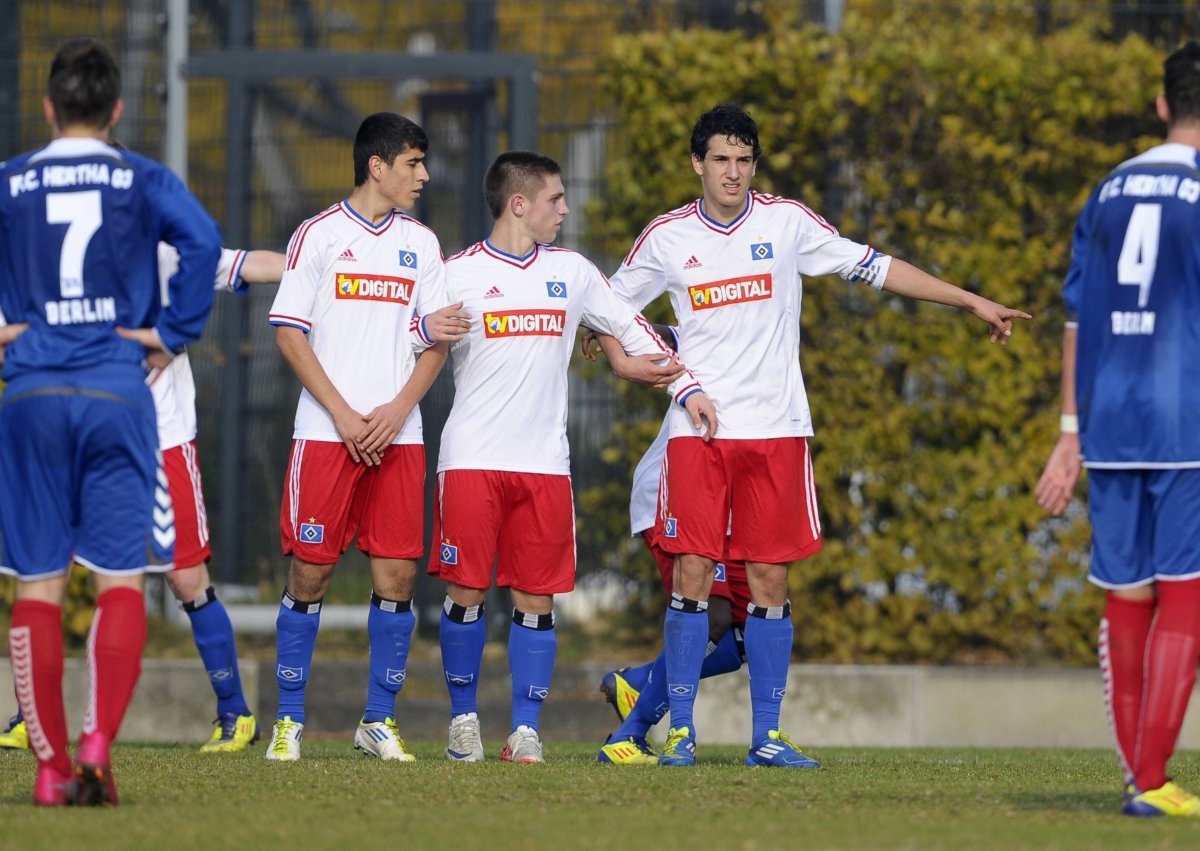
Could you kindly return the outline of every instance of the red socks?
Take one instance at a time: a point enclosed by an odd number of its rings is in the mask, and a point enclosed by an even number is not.
[[[64,650],[63,645],[61,607],[37,600],[18,600],[13,607],[9,645],[18,701],[27,726],[31,748],[40,763],[49,765],[61,776],[69,775],[72,769],[68,749],[68,735],[62,690]]]
[[[1117,747],[1127,783],[1132,781],[1143,695],[1144,665],[1147,638],[1155,612],[1155,599],[1129,600],[1108,592],[1100,628],[1099,659],[1104,681],[1104,695],[1117,743]]]
[[[83,726],[84,736],[99,732],[110,742],[115,739],[139,678],[146,633],[145,603],[141,592],[130,588],[114,588],[103,593],[98,599],[95,618],[88,640],[87,653],[91,675],[88,711]]]
[[[1146,653],[1144,694],[1142,703],[1140,731],[1134,765],[1137,787],[1143,791],[1160,787],[1166,782],[1166,764],[1174,750],[1196,677],[1197,656],[1200,651],[1200,580],[1156,583],[1157,597],[1156,616],[1148,637]]]

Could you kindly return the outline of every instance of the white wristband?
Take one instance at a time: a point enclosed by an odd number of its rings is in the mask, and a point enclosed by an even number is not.
[[[1067,415],[1065,414],[1060,416],[1060,432],[1064,434],[1078,434],[1079,430],[1078,415]]]

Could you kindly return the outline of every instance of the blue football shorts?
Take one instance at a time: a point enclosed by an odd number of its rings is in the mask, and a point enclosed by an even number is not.
[[[67,571],[73,559],[100,573],[142,572],[149,567],[148,549],[153,513],[158,444],[153,400],[142,379],[132,369],[127,376],[111,377],[86,385],[74,373],[51,377],[46,373],[12,379],[0,401],[0,569],[26,580],[47,578]]]
[[[1093,546],[1089,579],[1098,586],[1108,589],[1134,588],[1158,581],[1178,581],[1200,577],[1200,469],[1132,470],[1088,469],[1089,512],[1093,533]]]

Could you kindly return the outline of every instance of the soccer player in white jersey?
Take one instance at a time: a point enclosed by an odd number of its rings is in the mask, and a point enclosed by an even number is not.
[[[417,558],[422,554],[425,459],[418,403],[446,360],[446,343],[434,345],[435,338],[452,339],[466,328],[465,314],[447,308],[444,262],[434,232],[401,211],[412,208],[429,176],[424,163],[428,142],[421,127],[395,113],[376,113],[362,121],[353,144],[355,187],[349,197],[301,224],[289,242],[285,272],[268,320],[277,327],[277,343],[302,384],[280,518],[282,547],[292,561],[277,620],[278,715],[266,756],[272,760],[298,760],[305,716],[304,699],[321,607],[335,564],[357,532],[359,548],[370,558],[373,588],[368,618],[370,666],[366,708],[353,740],[368,756],[397,761],[411,761],[394,719],[396,698],[404,682],[414,619],[411,608]],[[460,329],[442,336],[440,322]]]
[[[196,442],[195,385],[186,349],[152,378],[151,388],[157,421],[162,467],[156,489],[152,536],[161,561],[173,563],[173,569],[165,575],[168,585],[190,619],[194,640],[217,699],[217,721],[212,737],[200,748],[203,753],[239,752],[258,739],[257,721],[248,706],[240,680],[233,626],[211,583],[207,566],[211,550]],[[217,291],[240,292],[250,283],[276,284],[283,274],[284,256],[276,252],[223,249],[213,285]],[[162,242],[158,248],[158,268],[164,303],[169,303],[168,283],[178,270],[178,251]],[[25,720],[19,711],[0,735],[0,748],[25,749],[29,747]]]
[[[223,605],[216,595],[207,566],[212,554],[196,442],[196,387],[186,351],[172,360],[151,385],[156,411],[166,490],[160,478],[155,497],[158,502],[153,533],[156,546],[173,548],[173,570],[165,575],[169,587],[188,615],[196,645],[217,700],[217,718],[211,739],[200,748],[203,753],[243,751],[260,736],[256,719],[248,705],[241,685],[233,627]],[[223,249],[214,284],[216,291],[240,292],[249,284],[275,284],[282,278],[285,257],[277,252]],[[169,279],[177,264],[177,252],[160,244],[159,259],[160,279]]]
[[[681,356],[711,394],[721,420],[721,434],[708,443],[694,439],[686,419],[672,411],[662,504],[663,548],[676,556],[674,590],[663,628],[672,726],[659,764],[682,766],[694,765],[696,736],[692,713],[707,634],[705,611],[715,565],[725,552],[727,530],[730,557],[745,561],[753,600],[744,634],[754,720],[747,765],[806,767],[813,765],[779,730],[779,710],[784,693],[793,637],[787,593],[787,566],[820,550],[820,527],[807,440],[813,429],[797,356],[802,275],[835,274],[909,297],[948,304],[967,310],[992,325],[991,340],[1006,341],[1014,318],[1028,315],[992,302],[839,235],[824,219],[799,202],[755,192],[750,186],[761,151],[755,121],[736,104],[721,104],[698,118],[691,138],[692,166],[701,183],[702,197],[653,220],[640,235],[612,280],[612,286],[638,309],[667,291],[681,329]]]
[[[1064,333],[1061,434],[1037,487],[1039,504],[1058,515],[1067,507],[1082,465],[1088,468],[1088,509],[1094,536],[1089,580],[1107,592],[1098,643],[1105,697],[1126,787],[1125,813],[1134,816],[1200,816],[1200,799],[1171,780],[1166,775],[1194,685],[1200,644],[1200,497],[1200,364],[1196,358],[1200,310],[1200,45],[1193,40],[1170,55],[1164,64],[1164,93],[1157,98],[1157,113],[1168,126],[1165,142],[1121,164],[1094,189],[1075,226],[1069,271],[1063,289],[1069,319]]]
[[[484,196],[496,223],[489,237],[447,261],[448,291],[475,318],[469,334],[451,349],[456,390],[454,402],[441,437],[435,540],[439,557],[430,560],[430,571],[448,582],[440,633],[444,670],[452,703],[447,755],[453,761],[483,760],[476,693],[485,634],[483,603],[496,565],[495,583],[510,588],[515,603],[507,648],[512,680],[511,731],[500,757],[507,762],[542,763],[542,745],[538,732],[541,706],[549,692],[556,648],[552,597],[573,590],[575,571],[574,514],[566,431],[569,361],[580,322],[611,335],[630,353],[662,355],[661,374],[676,376],[668,388],[691,432],[708,439],[718,426],[710,401],[694,377],[674,363],[672,352],[642,317],[613,293],[603,275],[581,254],[551,246],[568,211],[559,166],[545,155],[518,150],[500,155],[485,174]]]
[[[657,764],[657,755],[647,740],[649,730],[665,716],[668,702],[665,674],[665,655],[661,653],[652,662],[608,672],[601,680],[600,689],[622,723],[608,738],[596,756],[599,762],[620,765]],[[716,564],[707,613],[708,639],[700,675],[701,679],[737,671],[744,661],[743,637],[750,597],[744,564],[725,556]],[[663,525],[658,507],[662,486],[662,471],[669,439],[670,414],[636,466],[631,483],[630,510],[631,535],[643,539],[658,569],[668,601],[673,593],[674,557],[662,548]],[[582,352],[586,359],[595,360],[590,340],[597,339],[616,376],[657,388],[662,380],[648,372],[645,356],[628,357],[611,336],[584,334]],[[678,348],[678,328],[655,324],[654,329],[674,348]]]

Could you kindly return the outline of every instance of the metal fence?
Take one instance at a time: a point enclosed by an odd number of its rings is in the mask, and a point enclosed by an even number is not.
[[[956,0],[449,0],[437,3],[369,0],[189,0],[188,152],[190,185],[224,226],[228,244],[281,250],[299,221],[344,196],[352,183],[348,145],[363,114],[382,109],[404,112],[423,124],[431,136],[431,190],[417,214],[438,232],[448,255],[487,234],[478,186],[483,168],[495,152],[517,144],[533,144],[562,162],[574,214],[563,234],[563,244],[587,251],[585,202],[604,194],[603,165],[623,143],[596,91],[599,70],[609,42],[624,33],[702,26],[758,32],[780,16],[837,27],[847,11],[870,15],[896,9],[943,11],[959,6]],[[275,290],[262,287],[241,298],[219,297],[206,337],[191,350],[199,390],[200,444],[216,552],[213,573],[222,580],[277,590],[286,565],[279,551],[277,514],[298,386],[279,356],[265,318]],[[0,157],[35,146],[46,138],[40,105],[48,63],[61,40],[83,33],[110,44],[123,70],[126,111],[118,136],[130,147],[156,157],[164,150],[165,0],[0,2]],[[1170,44],[1198,30],[1197,2],[1090,2],[997,0],[987,5],[999,13],[1037,11],[1036,27],[1049,28],[1082,13],[1107,17],[1115,38],[1131,31]],[[613,421],[615,396],[606,380],[574,377],[569,425],[576,488],[588,487],[603,474],[597,460]],[[453,390],[444,376],[423,403],[432,458]],[[579,552],[581,572],[603,562],[603,552]],[[365,578],[361,559],[349,571]],[[597,256],[603,267],[617,258]]]

